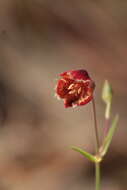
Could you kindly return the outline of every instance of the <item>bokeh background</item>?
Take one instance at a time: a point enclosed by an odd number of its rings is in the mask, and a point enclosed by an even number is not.
[[[95,93],[98,122],[101,131],[102,131],[104,120],[104,105],[101,99],[101,90],[104,80],[108,79],[112,85],[114,90],[112,116],[119,112],[120,118],[119,125],[109,152],[102,164],[102,180],[103,190],[127,190],[127,130],[126,126],[127,120],[127,58],[127,1],[123,0],[53,0],[1,0],[0,3],[0,190],[87,190],[94,190],[94,166],[87,160],[77,153],[70,150],[69,145],[78,145],[93,153],[95,142],[93,128],[93,120],[91,103],[81,108],[70,109],[64,109],[62,101],[57,101],[54,97],[54,88],[58,78],[58,74],[66,70],[83,68],[87,70],[96,83],[96,89]]]

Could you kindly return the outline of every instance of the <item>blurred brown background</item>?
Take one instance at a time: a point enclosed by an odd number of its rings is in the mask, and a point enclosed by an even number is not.
[[[91,112],[91,104],[80,108],[72,109],[64,109],[62,102],[57,101],[54,97],[54,89],[59,73],[71,69],[76,69],[83,68],[89,71],[90,75],[96,81],[96,90],[95,95],[96,99],[98,122],[102,130],[104,117],[104,107],[100,95],[102,86],[105,79],[109,80],[113,87],[114,91],[113,105],[112,114],[119,113],[120,117],[119,127],[114,137],[112,145],[108,154],[102,165],[102,178],[103,190],[127,190],[127,151],[126,147],[127,141],[126,115],[127,109],[127,90],[126,86],[127,76],[127,5],[127,1],[123,0],[78,0],[7,0],[1,0],[0,3],[0,190],[85,190],[94,190],[94,167],[90,163],[77,153],[73,152],[68,146],[75,145],[83,147],[92,152],[94,151],[93,118]]]

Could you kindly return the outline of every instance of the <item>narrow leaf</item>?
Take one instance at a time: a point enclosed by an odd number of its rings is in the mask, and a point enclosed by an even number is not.
[[[116,115],[112,123],[111,128],[110,128],[108,133],[104,140],[102,147],[100,148],[100,152],[101,156],[104,156],[107,152],[112,140],[112,138],[115,132],[117,125],[119,117],[120,116]]]
[[[71,147],[73,150],[78,152],[84,156],[88,159],[93,162],[96,162],[96,157],[89,153],[78,147],[72,146]]]

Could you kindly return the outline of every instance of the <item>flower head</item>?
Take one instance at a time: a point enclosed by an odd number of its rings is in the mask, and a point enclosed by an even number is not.
[[[95,87],[95,83],[92,81],[87,72],[88,71],[82,70],[72,70],[60,74],[61,78],[60,80],[59,78],[56,89],[56,93],[57,97],[64,100],[64,104],[66,108],[69,107],[74,107],[87,104],[89,102],[93,99],[93,92]]]

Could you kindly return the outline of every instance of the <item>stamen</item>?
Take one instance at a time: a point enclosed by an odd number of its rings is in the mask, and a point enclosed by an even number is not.
[[[76,91],[75,89],[71,91],[70,90],[69,94],[73,94],[77,92]]]
[[[81,86],[78,90],[78,94],[80,94],[82,89],[81,90]]]
[[[71,84],[68,89],[68,90],[73,89],[74,85],[75,84]]]

